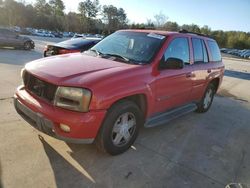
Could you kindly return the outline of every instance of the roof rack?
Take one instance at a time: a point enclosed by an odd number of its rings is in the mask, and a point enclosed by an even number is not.
[[[195,32],[190,32],[184,29],[182,29],[178,32],[181,33],[186,33],[195,34],[201,36],[208,37],[212,38],[208,35],[207,35]]]

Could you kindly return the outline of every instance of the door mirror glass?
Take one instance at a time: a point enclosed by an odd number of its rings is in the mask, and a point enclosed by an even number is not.
[[[184,64],[183,60],[182,60],[178,58],[169,58],[165,61],[162,61],[160,65],[160,68],[163,69],[182,69],[184,65]]]

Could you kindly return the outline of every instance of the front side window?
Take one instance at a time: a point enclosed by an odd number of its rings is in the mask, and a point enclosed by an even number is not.
[[[177,58],[182,60],[185,64],[189,64],[190,57],[189,56],[189,49],[188,38],[187,38],[181,37],[183,38],[176,38],[172,40],[164,54],[164,59],[166,62],[168,58]]]
[[[105,55],[113,55],[117,57],[120,56],[124,57],[132,62],[136,63],[145,64],[150,63],[152,59],[156,54],[165,40],[165,36],[152,33],[137,32],[125,31],[119,31],[113,34],[112,34],[101,41],[93,47],[90,49],[96,51],[103,55],[104,58]]]
[[[212,57],[212,61],[221,61],[221,56],[219,48],[216,42],[214,41],[208,41],[208,46],[210,50]]]

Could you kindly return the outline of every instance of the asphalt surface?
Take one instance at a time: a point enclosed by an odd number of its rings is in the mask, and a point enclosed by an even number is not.
[[[250,63],[231,59],[224,59],[226,70],[224,80],[211,108],[206,114],[191,113],[162,126],[148,129],[141,129],[140,135],[132,148],[128,151],[121,155],[113,157],[98,151],[94,145],[84,145],[68,144],[45,135],[32,128],[16,113],[13,107],[12,97],[16,87],[21,83],[20,70],[26,62],[42,57],[42,50],[47,43],[58,42],[63,39],[55,39],[32,37],[36,44],[35,50],[29,51],[0,49],[0,159],[0,179],[4,187],[8,188],[25,187],[36,187],[40,188],[49,187],[77,187],[136,187],[211,188],[221,188],[232,182],[238,182],[250,185],[250,139]]]

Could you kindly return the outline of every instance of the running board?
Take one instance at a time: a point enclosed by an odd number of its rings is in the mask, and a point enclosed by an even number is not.
[[[152,127],[153,127],[164,124],[170,121],[186,114],[195,111],[197,109],[197,105],[193,103],[190,104],[176,108],[172,110],[168,111],[164,113],[158,114],[160,115],[154,116],[152,117],[147,120],[144,126],[147,128]]]

